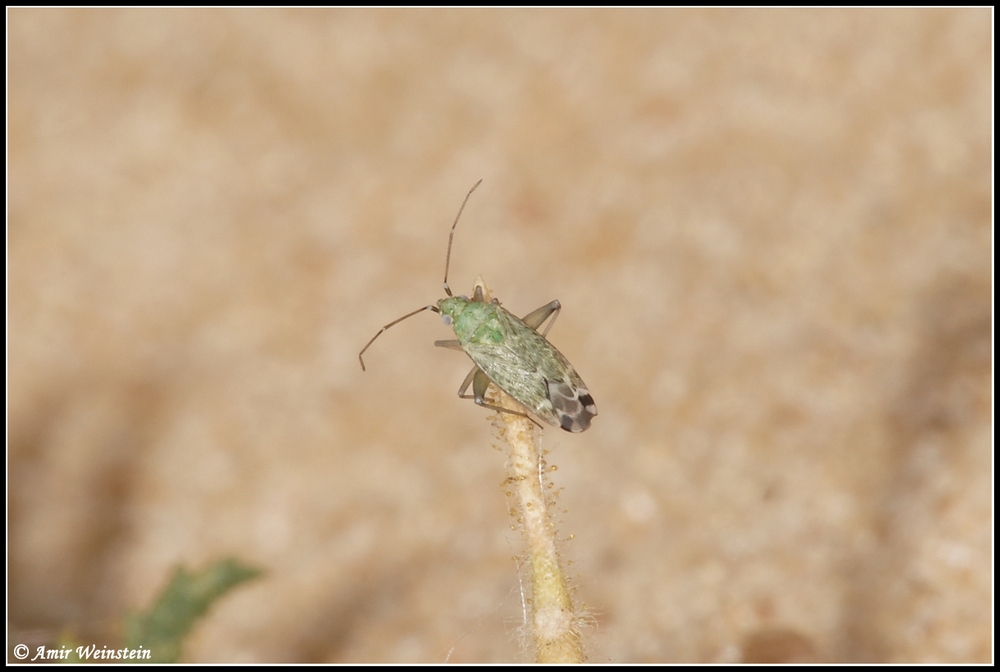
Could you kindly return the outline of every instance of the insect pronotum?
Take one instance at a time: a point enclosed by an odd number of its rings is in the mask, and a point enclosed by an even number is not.
[[[448,297],[411,312],[387,324],[378,331],[359,353],[360,366],[365,370],[363,354],[381,334],[401,321],[427,310],[439,313],[445,323],[453,326],[457,339],[435,341],[435,346],[465,351],[475,364],[458,390],[458,396],[499,412],[521,415],[534,420],[534,416],[570,432],[582,432],[589,428],[593,417],[597,415],[595,402],[582,379],[567,359],[545,338],[561,309],[560,301],[555,300],[520,318],[503,308],[497,300],[485,301],[481,287],[476,286],[472,298],[453,295],[448,283],[448,272],[455,229],[472,192],[480,185],[481,179],[468,191],[449,233],[443,288]],[[522,405],[531,415],[498,407],[484,400],[490,381]],[[542,334],[536,331],[551,315],[551,319]],[[471,384],[473,396],[465,394]]]

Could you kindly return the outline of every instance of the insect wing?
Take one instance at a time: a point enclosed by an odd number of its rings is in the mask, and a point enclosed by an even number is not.
[[[540,418],[551,424],[572,432],[581,432],[589,428],[591,419],[598,414],[593,399],[579,375],[565,357],[547,340],[517,317],[499,306],[495,316],[502,328],[503,340],[497,343],[473,341],[463,344],[465,351],[493,382]]]

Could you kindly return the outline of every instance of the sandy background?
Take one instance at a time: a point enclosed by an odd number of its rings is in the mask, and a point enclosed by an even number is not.
[[[148,604],[177,562],[197,568],[230,553],[267,569],[267,577],[230,595],[199,625],[185,652],[188,661],[526,661],[516,555],[522,550],[503,495],[504,460],[486,412],[455,397],[469,360],[431,344],[451,334],[435,315],[420,315],[381,336],[359,368],[356,353],[383,323],[439,298],[448,228],[468,187],[482,177],[455,237],[451,285],[466,293],[480,273],[508,308],[521,315],[557,297],[565,307],[549,338],[577,365],[601,411],[586,434],[545,431],[578,602],[587,608],[587,650],[591,661],[988,661],[992,654],[991,11],[477,11],[88,11],[8,10],[8,437],[9,643],[43,643],[69,630],[85,641],[114,642],[119,614]]]

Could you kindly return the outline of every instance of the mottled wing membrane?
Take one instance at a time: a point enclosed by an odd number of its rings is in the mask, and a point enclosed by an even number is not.
[[[588,390],[582,384],[574,386],[568,384],[564,381],[548,381],[549,399],[563,429],[572,432],[581,432],[589,428],[592,417],[597,415],[596,405]],[[579,380],[579,376],[572,370],[573,377]]]

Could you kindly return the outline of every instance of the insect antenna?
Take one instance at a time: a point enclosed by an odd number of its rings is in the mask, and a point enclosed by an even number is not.
[[[466,204],[470,196],[481,183],[483,179],[479,179],[472,187],[467,194],[458,212],[450,232],[449,237],[446,259],[446,264],[443,287],[446,293],[449,297],[453,296],[447,281],[450,262],[450,257],[455,229]]]
[[[444,280],[444,289],[449,297],[453,296],[447,281],[452,246],[455,229],[467,203],[472,193],[481,183],[483,179],[479,179],[472,187],[467,194],[459,210],[452,227],[449,236],[448,248],[446,258],[446,264]],[[359,354],[359,360],[363,371],[367,371],[363,361],[363,354],[382,333],[396,324],[410,317],[426,310],[430,310],[440,313],[440,309],[434,305],[427,305],[409,313],[389,323],[381,328],[364,347]]]
[[[440,313],[439,307],[432,305],[427,305],[409,313],[393,321],[382,327],[364,347],[359,354],[359,359],[363,371],[367,371],[363,361],[363,354],[382,333],[396,324],[410,317],[426,310],[431,310]]]

